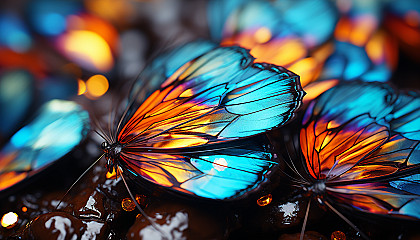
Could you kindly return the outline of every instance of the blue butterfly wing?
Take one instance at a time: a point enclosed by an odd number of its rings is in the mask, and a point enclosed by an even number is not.
[[[146,96],[160,87],[160,85],[178,69],[183,65],[189,61],[203,54],[217,46],[218,45],[214,43],[209,41],[202,40],[198,40],[200,41],[195,41],[185,44],[163,53],[159,55],[143,70],[130,92],[130,99],[140,94],[139,91],[143,91],[148,90],[143,94]]]
[[[52,100],[44,105],[35,119],[15,133],[7,144],[1,149],[0,156],[0,191],[5,190],[26,179],[41,171],[68,153],[84,139],[89,129],[89,117],[87,112],[74,102],[61,100]]]
[[[341,84],[329,90],[310,103],[304,118],[304,128],[302,128],[300,141],[303,154],[306,160],[307,171],[315,179],[325,178],[326,184],[327,201],[364,212],[401,218],[420,219],[418,208],[420,201],[419,191],[420,187],[417,174],[420,169],[420,141],[413,138],[404,137],[410,135],[406,129],[414,129],[410,122],[416,120],[416,107],[415,94],[398,96],[396,92],[386,84],[353,82]],[[392,130],[399,129],[399,133]]]
[[[338,14],[331,2],[323,0],[310,1],[219,1],[209,1],[208,12],[208,20],[211,34],[214,39],[218,41],[246,32],[252,32],[261,28],[269,29],[270,35],[274,38],[282,38],[290,36],[298,36],[302,38],[303,42],[310,48],[317,46],[326,41],[334,31],[334,27],[338,19]]]
[[[370,82],[376,81],[385,82],[389,80],[392,72],[388,65],[385,61],[374,62],[369,56],[364,47],[358,46],[348,42],[339,41],[335,41],[335,50],[331,56],[329,56],[325,63],[321,74],[320,79],[330,79],[353,80],[358,79]]]
[[[250,1],[244,0],[233,0],[229,1],[219,0],[213,0],[209,1],[207,9],[207,19],[209,23],[210,32],[212,39],[219,41],[222,39],[223,34],[223,30],[228,19],[231,14],[242,5]]]
[[[311,102],[304,116],[303,125],[307,122],[312,115],[316,116],[320,116],[327,121],[331,121],[334,125],[340,125],[362,114],[367,114],[376,119],[389,118],[390,114],[393,110],[393,105],[396,101],[398,96],[395,90],[387,84],[379,83],[368,83],[357,81],[352,81],[354,82],[343,83],[325,92],[314,101]]]
[[[306,45],[310,48],[318,46],[327,41],[331,36],[335,28],[335,26],[338,20],[338,11],[332,2],[323,0],[317,0],[313,1],[311,0],[297,1],[289,0],[285,1],[281,0],[276,0],[273,4],[280,13],[280,16],[282,16],[287,24],[297,35],[301,36]]]
[[[402,92],[398,98],[398,102],[395,104],[395,108],[393,112],[393,119],[391,122],[392,129],[396,132],[400,133],[405,137],[414,140],[420,140],[420,94],[417,92],[410,92],[406,93]]]
[[[245,196],[257,188],[262,181],[266,180],[270,169],[277,164],[273,160],[273,155],[263,141],[255,141],[255,139],[240,142],[233,145],[220,145],[208,149],[198,148],[168,150],[167,152],[174,151],[171,153],[162,153],[140,152],[124,152],[122,156],[124,169],[127,169],[134,177],[141,177],[149,182],[183,193],[209,199],[220,200],[238,199]]]

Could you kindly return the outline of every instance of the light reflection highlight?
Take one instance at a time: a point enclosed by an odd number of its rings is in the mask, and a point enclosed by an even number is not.
[[[265,206],[269,205],[272,201],[272,195],[270,194],[268,194],[262,197],[257,200],[257,204],[260,206]]]
[[[1,219],[1,223],[2,227],[9,229],[15,227],[19,219],[18,215],[16,213],[12,212],[7,212],[9,213],[4,214],[2,218]]]

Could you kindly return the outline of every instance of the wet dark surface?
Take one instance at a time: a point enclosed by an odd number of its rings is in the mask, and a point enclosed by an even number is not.
[[[136,209],[129,211],[124,210],[121,203],[129,195],[121,178],[115,179],[107,178],[105,164],[102,160],[81,179],[64,199],[57,211],[55,208],[72,181],[79,176],[74,173],[83,171],[84,164],[80,164],[79,169],[74,166],[74,156],[60,164],[52,173],[36,179],[16,194],[2,199],[1,212],[12,211],[20,216],[19,224],[11,229],[0,228],[0,239],[75,239],[160,239],[161,233],[175,239],[298,239],[307,205],[307,198],[290,197],[295,195],[288,178],[283,176],[282,171],[278,171],[274,178],[278,184],[272,191],[273,201],[265,206],[259,206],[256,200],[267,192],[257,193],[242,201],[222,203],[199,201],[170,194],[163,194],[158,190],[155,195],[152,189],[142,189],[137,185],[128,184],[135,195],[143,195],[145,200],[141,203],[146,213],[158,227],[159,231]],[[305,239],[329,239],[333,232],[340,231],[349,239],[359,239],[359,234],[326,208],[313,203],[311,207]],[[396,225],[390,220],[377,219],[371,216],[355,215],[350,212],[346,212],[350,219],[358,225],[362,231],[375,239],[416,239],[416,225],[409,222]],[[26,212],[23,211],[23,206],[27,208]]]

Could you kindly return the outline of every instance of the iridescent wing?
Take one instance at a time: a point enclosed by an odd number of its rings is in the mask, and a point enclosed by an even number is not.
[[[393,119],[391,122],[391,126],[392,130],[401,134],[405,137],[414,140],[420,140],[420,94],[417,92],[409,92],[405,93],[401,93],[395,106],[393,113]]]
[[[176,70],[189,61],[203,54],[217,46],[215,43],[208,41],[200,40],[202,41],[193,41],[170,50],[159,55],[144,69],[134,84],[130,92],[129,102],[135,96],[137,102],[141,102],[154,91],[158,89],[163,82],[173,74],[174,74]]]
[[[0,192],[1,192],[38,173],[68,153],[84,139],[89,129],[89,115],[77,104],[73,102],[61,100],[52,100],[44,105],[35,119],[27,125],[22,128],[12,136],[10,140],[0,151]]]
[[[366,212],[371,213],[402,218],[409,218],[420,219],[420,174],[418,174],[420,167],[420,141],[412,141],[397,134],[392,137],[372,154],[362,161],[356,166],[341,176],[340,180],[348,184],[344,184],[327,187],[327,192],[332,201],[351,208]]]
[[[300,136],[300,140],[302,151],[306,161],[306,168],[314,179],[327,179],[328,182],[342,181],[344,175],[356,168],[362,160],[379,147],[388,139],[389,135],[388,127],[385,123],[379,124],[367,114],[363,114],[345,123],[338,125],[333,121],[326,121],[321,118],[315,121],[311,121],[301,129]]]
[[[420,183],[418,174],[403,178],[402,178],[389,182],[380,182],[357,184],[351,184],[343,186],[327,187],[328,195],[332,200],[335,203],[345,207],[368,213],[371,213],[384,216],[411,219],[416,220],[420,219],[420,191],[417,190]],[[406,190],[411,190],[411,192]]]
[[[331,2],[323,0],[311,1],[241,1],[224,1],[214,0],[209,2],[208,11],[209,28],[215,41],[220,41],[222,46],[239,46],[249,49],[251,54],[256,58],[256,62],[264,62],[285,67],[301,76],[301,83],[303,87],[317,79],[326,58],[330,53],[330,45],[324,44],[331,37],[338,17],[336,9]]]
[[[343,84],[326,92],[310,104],[304,119],[304,125],[300,133],[300,143],[305,162],[306,169],[313,179],[325,179],[327,197],[330,201],[351,208],[370,213],[399,217],[420,218],[420,213],[417,209],[420,205],[420,187],[417,174],[420,169],[420,141],[407,138],[401,134],[392,131],[394,118],[399,120],[399,129],[403,129],[405,134],[416,125],[411,125],[412,117],[416,115],[415,106],[419,104],[411,99],[414,105],[402,104],[406,101],[390,101],[383,101],[387,99],[395,99],[395,97],[382,97],[389,94],[379,95],[373,90],[382,90],[386,88],[376,88],[384,84],[363,84],[374,88],[367,88],[367,92],[361,90],[357,93],[351,89],[355,83],[349,84]],[[361,104],[358,107],[359,99],[369,99],[369,106]],[[336,105],[329,105],[325,100],[335,101],[340,96],[342,101],[336,101]],[[379,109],[370,108],[373,106],[377,107],[382,105],[380,110],[386,112],[375,112]],[[347,96],[344,90],[346,86],[350,86]],[[337,114],[335,107],[341,107],[341,112]],[[345,101],[349,101],[349,105],[339,105]],[[406,106],[405,111],[401,106]]]
[[[204,198],[221,200],[236,199],[245,196],[250,192],[256,189],[261,182],[267,179],[270,168],[276,164],[270,151],[264,144],[263,141],[257,141],[254,139],[233,144],[224,144],[209,148],[175,149],[170,149],[167,153],[151,152],[138,152],[134,149],[126,151],[121,154],[122,164],[123,168],[131,172],[134,177],[140,177],[150,182],[175,191]]]
[[[186,147],[256,135],[274,127],[282,125],[293,118],[295,112],[300,105],[303,94],[299,82],[298,76],[282,68],[273,65],[253,63],[253,59],[246,50],[238,47],[229,47],[225,48],[217,48],[187,63],[180,68],[163,83],[161,89],[154,92],[141,106],[133,105],[128,110],[129,119],[124,122],[118,133],[118,141],[127,147],[160,148]]]
[[[267,149],[255,148],[261,144],[241,145],[241,138],[252,136],[284,124],[292,118],[300,104],[304,93],[301,89],[298,76],[282,68],[273,65],[253,63],[253,59],[246,50],[238,47],[214,48],[201,56],[190,61],[182,66],[162,84],[162,88],[156,91],[140,106],[132,105],[129,111],[130,118],[124,122],[118,134],[118,142],[123,145],[120,156],[122,166],[133,175],[176,191],[211,199],[227,199],[236,198],[253,189],[263,180],[263,176],[273,164],[271,155]]]
[[[316,119],[318,118],[323,121],[331,122],[332,125],[340,125],[362,114],[369,114],[369,116],[375,119],[390,118],[391,113],[393,110],[393,105],[396,101],[398,96],[395,90],[387,84],[379,83],[368,83],[357,81],[350,82],[341,84],[325,92],[316,100],[311,102],[304,116],[303,124],[306,124],[309,119]]]
[[[252,37],[247,40],[255,41],[256,44],[262,44],[267,41],[258,41],[259,37],[258,30],[262,28],[268,31],[271,38],[266,40],[284,38],[294,36],[299,36],[307,48],[313,48],[325,42],[332,34],[336,23],[338,19],[338,14],[335,7],[329,2],[324,0],[309,1],[227,1],[213,0],[209,2],[208,11],[208,19],[210,30],[214,39],[218,41],[242,35]],[[239,39],[239,43],[243,42]]]

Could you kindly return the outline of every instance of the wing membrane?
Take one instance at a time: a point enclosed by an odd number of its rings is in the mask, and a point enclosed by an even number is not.
[[[415,194],[405,191],[404,187],[398,186],[395,182],[399,183],[404,181],[406,185],[407,179],[403,179],[389,183],[374,183],[354,184],[342,186],[336,186],[332,188],[328,188],[329,195],[336,203],[344,205],[348,207],[355,208],[360,211],[377,214],[396,217],[418,219],[420,218],[420,194],[418,187],[420,183],[418,175],[415,180],[411,180],[411,184],[418,186]]]
[[[195,136],[198,141],[179,141],[178,147],[189,147],[211,142],[221,141],[254,135],[283,124],[290,120],[299,106],[303,95],[299,82],[298,76],[280,67],[266,64],[252,64],[253,59],[244,49],[235,47],[218,48],[185,64],[162,84],[163,88],[155,92],[137,109],[121,130],[118,137],[119,141],[129,147],[173,147],[169,140],[177,141],[178,136],[183,139],[187,135],[190,140]],[[163,141],[169,144],[155,144]]]
[[[300,135],[301,146],[303,147],[302,151],[306,160],[306,165],[309,172],[315,179],[321,179],[326,178],[329,182],[338,181],[342,179],[341,175],[345,175],[370,153],[379,147],[388,139],[389,135],[388,128],[384,125],[376,123],[374,119],[370,118],[366,113],[342,125],[337,126],[322,119],[309,122],[306,127],[302,128]]]
[[[266,178],[266,174],[271,167],[276,163],[272,161],[273,155],[260,143],[254,142],[244,144],[217,146],[219,147],[206,149],[189,148],[189,152],[185,149],[172,149],[173,153],[159,153],[128,151],[124,152],[121,157],[126,168],[135,176],[139,176],[148,181],[181,192],[194,195],[205,198],[224,200],[239,197],[246,193],[256,188],[258,184]]]

